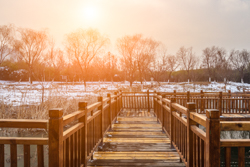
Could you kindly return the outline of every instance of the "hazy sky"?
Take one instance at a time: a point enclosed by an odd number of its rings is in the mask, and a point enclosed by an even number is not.
[[[108,35],[112,43],[112,48],[115,48],[115,43],[117,39],[125,35],[132,35],[137,33],[141,33],[146,37],[151,37],[156,40],[163,42],[168,49],[168,53],[175,54],[181,46],[190,47],[192,46],[197,55],[201,54],[203,48],[215,45],[226,48],[228,51],[232,49],[250,49],[250,0],[98,0],[6,0],[0,0],[0,25],[12,23],[19,27],[25,27],[39,30],[43,28],[48,28],[50,33],[55,39],[57,44],[61,46],[66,34],[79,28],[87,28],[91,27],[96,28],[102,33]]]

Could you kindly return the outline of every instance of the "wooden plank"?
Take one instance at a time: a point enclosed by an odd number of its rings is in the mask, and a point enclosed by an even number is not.
[[[82,111],[76,111],[63,117],[63,126],[64,126],[72,122],[77,120],[83,116],[84,116],[85,113]]]
[[[110,135],[129,135],[127,136],[134,135],[143,135],[148,136],[155,135],[162,136],[166,136],[166,134],[164,134],[161,132],[128,132],[130,133],[126,132],[108,132],[105,134]]]
[[[190,118],[194,121],[203,126],[206,127],[206,117],[207,116],[196,113],[192,112],[191,114],[190,112]]]
[[[103,138],[103,142],[108,142],[123,143],[170,143],[170,140],[166,138],[105,138],[107,137]]]
[[[250,128],[250,121],[220,121],[220,127],[222,131],[248,131]]]
[[[144,118],[138,117],[117,117],[117,121],[132,121],[130,122],[135,121],[155,121],[153,122],[157,121],[157,118],[155,117],[149,117],[151,118],[145,117]],[[130,111],[127,112],[130,113]]]
[[[17,137],[19,138],[13,137],[0,137],[0,144],[14,144],[29,145],[48,145],[48,138],[39,138],[23,137]]]
[[[47,120],[43,120],[27,119],[0,119],[0,127],[5,128],[36,128],[47,129],[48,122]]]
[[[161,128],[163,127],[159,124],[114,124],[113,123],[112,128],[129,128],[133,127],[148,128]]]
[[[250,147],[250,139],[221,139],[220,142],[221,147]]]

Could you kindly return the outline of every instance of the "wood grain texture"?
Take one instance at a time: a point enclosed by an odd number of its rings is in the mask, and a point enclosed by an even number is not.
[[[127,109],[122,111],[115,122],[112,126],[113,128],[108,131],[103,139],[103,143],[99,146],[97,151],[93,154],[93,160],[88,162],[88,166],[151,166],[185,166],[185,164],[180,162],[180,157],[176,150],[171,147],[170,141],[166,134],[162,130],[162,126],[157,120],[152,111],[148,112],[146,111],[132,110]],[[138,117],[133,117],[134,114]]]

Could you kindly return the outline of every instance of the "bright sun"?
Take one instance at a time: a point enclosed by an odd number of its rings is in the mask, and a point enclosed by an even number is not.
[[[96,8],[92,6],[87,6],[89,7],[86,7],[84,11],[84,15],[86,19],[92,21],[96,19],[97,17],[97,9]]]

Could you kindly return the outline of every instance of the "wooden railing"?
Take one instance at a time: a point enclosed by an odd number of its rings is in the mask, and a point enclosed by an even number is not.
[[[190,92],[185,93],[179,92],[177,94],[175,90],[173,93],[158,93],[158,95],[162,95],[166,98],[175,97],[176,99],[176,103],[177,103],[185,107],[186,107],[187,102],[194,102],[196,106],[195,105],[196,111],[197,113],[206,114],[205,110],[208,109],[217,109],[219,110],[221,115],[224,114],[232,113],[237,114],[249,114],[250,112],[250,94],[236,93],[232,93],[229,91],[228,93],[218,92],[205,92],[201,91],[201,92],[190,93]]]
[[[32,145],[36,145],[37,149],[37,161],[38,167],[40,167],[44,166],[44,145],[48,145],[48,138],[20,137],[0,137],[0,166],[3,167],[5,166],[5,156],[4,145],[10,145],[10,156],[11,166],[13,167],[17,166],[18,155],[17,154],[17,145],[23,145],[24,165],[25,167],[31,165],[30,162],[30,146]],[[32,128],[47,129],[48,124],[48,120],[31,120],[21,119],[17,120],[13,119],[1,119],[0,122],[0,127],[3,128]]]
[[[87,161],[93,156],[93,152],[101,142],[105,133],[111,126],[122,107],[122,95],[120,91],[115,93],[115,95],[108,94],[107,98],[103,99],[103,97],[98,97],[98,102],[91,105],[87,105],[87,102],[79,102],[79,110],[63,117],[63,109],[57,108],[49,110],[49,120],[0,120],[0,128],[40,128],[48,130],[48,138],[14,137],[0,137],[0,167],[4,166],[5,159],[4,152],[4,144],[10,144],[10,151],[11,157],[10,161],[12,167],[17,166],[17,144],[24,145],[24,167],[32,166],[30,163],[30,145],[37,145],[37,163],[39,167],[45,166],[44,161],[44,145],[49,145],[49,159],[48,163],[50,167],[75,166],[77,167],[82,165],[87,166]]]
[[[127,109],[147,109],[149,110],[154,108],[153,104],[153,99],[154,93],[152,92],[146,91],[148,92],[122,92],[122,108]]]
[[[48,145],[49,150],[49,158],[48,162],[49,166],[86,166],[88,160],[92,157],[95,150],[101,142],[106,131],[110,129],[118,114],[122,108],[133,109],[153,109],[158,119],[162,124],[163,129],[169,137],[172,145],[176,149],[180,156],[182,161],[189,167],[210,166],[219,166],[220,162],[220,152],[224,154],[226,166],[230,166],[231,156],[230,152],[232,147],[238,147],[238,166],[244,166],[244,158],[245,148],[250,146],[250,139],[220,139],[220,131],[249,131],[250,127],[249,118],[245,119],[238,118],[233,121],[220,117],[221,113],[235,113],[244,114],[249,113],[249,96],[244,94],[218,93],[208,93],[204,92],[196,93],[176,93],[136,92],[122,92],[118,91],[114,95],[108,94],[107,98],[98,97],[98,102],[88,106],[86,102],[79,102],[79,109],[71,114],[63,116],[63,109],[53,109],[49,110],[49,120],[0,120],[0,128],[38,128],[48,130],[48,137],[43,138],[19,137],[0,137],[0,166],[4,166],[5,156],[5,149],[4,145],[10,145],[10,158],[11,166],[17,166],[17,145],[23,145],[24,166],[32,166],[30,161],[31,151],[30,145],[36,145],[37,149],[37,162],[38,166],[45,166],[45,153],[44,145]],[[219,150],[224,147],[225,153]]]
[[[158,120],[162,123],[162,127],[165,132],[169,136],[172,146],[176,149],[180,156],[182,161],[189,167],[200,167],[209,166],[213,167],[220,166],[221,163],[227,167],[231,166],[231,147],[238,147],[238,160],[234,161],[235,165],[241,167],[245,166],[245,148],[250,146],[250,139],[220,139],[220,131],[250,131],[250,120],[248,117],[248,121],[240,121],[238,118],[238,121],[223,121],[223,118],[220,118],[220,111],[217,109],[206,109],[206,115],[197,113],[196,107],[197,105],[192,102],[188,102],[184,107],[176,102],[176,96],[165,98],[158,93],[158,95],[155,95],[154,102],[154,111],[157,116]],[[225,157],[225,162],[221,162],[220,157]],[[225,152],[220,152],[221,148],[225,148]]]

